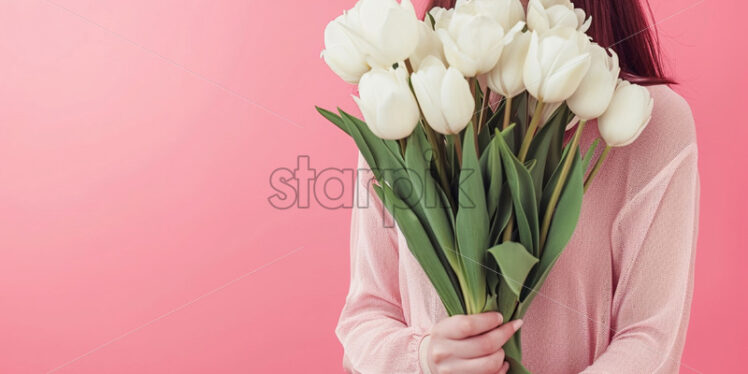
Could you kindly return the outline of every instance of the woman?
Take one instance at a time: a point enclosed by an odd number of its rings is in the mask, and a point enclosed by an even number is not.
[[[657,45],[648,25],[642,6],[635,0],[577,0],[573,3],[593,18],[590,33],[599,44],[610,46],[618,53],[625,78],[649,86],[656,105],[650,125],[633,145],[614,150],[586,196],[577,230],[529,310],[524,321],[505,321],[496,313],[448,317],[434,289],[408,249],[401,234],[385,220],[386,214],[371,188],[364,188],[359,198],[369,202],[366,208],[354,208],[352,221],[350,290],[336,332],[345,349],[344,367],[350,372],[375,373],[504,373],[509,369],[500,346],[522,325],[523,363],[534,373],[677,373],[684,344],[692,294],[693,270],[697,226],[699,185],[694,125],[688,104],[664,84],[672,83],[663,75]],[[581,144],[586,148],[599,135],[595,126],[586,127]],[[422,6],[424,11],[431,6],[453,7],[455,0],[436,1]],[[360,168],[366,164],[359,158]]]

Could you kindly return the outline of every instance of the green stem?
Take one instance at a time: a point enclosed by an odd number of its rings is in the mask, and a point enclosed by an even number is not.
[[[480,133],[481,130],[484,123],[485,116],[485,112],[487,111],[491,92],[489,88],[486,88],[486,91],[484,95],[479,118],[478,123],[476,134]]]
[[[507,242],[511,241],[515,216],[514,212],[512,211],[510,214],[510,218],[504,231],[503,236],[503,242]],[[512,205],[508,209],[513,210],[513,209]]]
[[[473,101],[477,104],[477,96],[476,83],[477,79],[475,78],[469,78],[469,82],[471,93],[473,97]],[[472,118],[473,116],[473,124],[475,124],[477,120],[477,116],[478,112],[474,112]]]
[[[579,145],[582,132],[587,122],[583,120],[579,124],[577,128],[560,174],[549,201],[544,217],[541,230],[541,234],[539,248],[539,256],[542,256],[543,249],[548,233],[553,215],[561,193],[565,184],[575,158],[575,154]]]
[[[509,126],[509,122],[511,118],[511,110],[513,98],[511,97],[507,97],[509,98],[505,98],[506,103],[505,104],[504,120],[503,123],[502,130],[504,130]]]
[[[600,170],[603,163],[607,157],[609,152],[612,147],[606,145],[606,146],[599,158],[597,160],[592,170],[586,179],[584,183],[584,192],[587,191],[592,181]]]
[[[461,168],[462,162],[462,149],[461,140],[459,134],[453,134],[453,139],[457,156],[458,158],[458,162]]]
[[[518,157],[520,162],[524,162],[526,158],[532,140],[535,132],[539,125],[541,115],[544,105],[542,99],[538,99],[537,105],[528,129],[523,140]]]
[[[504,109],[504,118],[502,128],[503,131],[508,128],[511,117],[511,110],[513,98],[511,97],[507,97]],[[503,234],[503,242],[507,242],[511,241],[515,217],[515,212],[511,211],[509,220]],[[510,204],[509,209],[513,210],[513,208]]]
[[[406,59],[404,62],[409,76],[410,75],[414,72],[414,71],[411,63],[409,59]]]
[[[474,301],[471,295],[470,289],[467,287],[467,283],[462,273],[461,269],[455,271],[464,298],[466,309],[466,314],[471,315],[481,312],[474,310]]]
[[[474,111],[472,124],[473,128],[473,135],[476,153],[480,159],[478,140],[478,129],[480,127],[479,111]],[[477,103],[478,99],[478,92],[480,92],[480,87],[477,82],[477,78],[471,78],[470,84],[474,102],[482,107],[482,103]],[[482,115],[481,111],[480,115]]]
[[[457,208],[453,198],[447,176],[446,163],[444,143],[439,138],[434,131],[427,123],[424,117],[422,124],[428,140],[431,144],[435,155],[435,163],[442,188],[449,201],[449,202],[454,212]]]

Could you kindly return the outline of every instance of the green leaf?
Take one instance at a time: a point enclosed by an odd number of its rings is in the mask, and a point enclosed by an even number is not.
[[[541,259],[541,268],[551,264],[549,261],[542,261],[547,257],[557,257],[568,243],[574,233],[581,211],[583,196],[583,187],[584,171],[580,160],[580,156],[577,150],[574,155],[574,160],[572,164],[572,168],[552,218],[547,240],[544,247],[543,259]]]
[[[567,184],[563,189],[553,216],[540,262],[531,275],[527,283],[532,290],[523,296],[518,311],[519,319],[523,316],[537,292],[541,287],[554,265],[574,233],[581,211],[583,195],[583,184],[584,172],[578,149],[574,154],[574,159],[571,171],[567,179]]]
[[[402,169],[404,166],[403,162],[389,150],[384,141],[372,133],[366,124],[353,116],[341,110],[340,109],[341,118],[364,158],[374,174],[378,182],[385,182],[385,170]]]
[[[485,151],[491,140],[491,136],[492,134],[489,128],[485,123],[481,128],[481,129],[478,135],[478,141],[480,153],[481,155],[486,152]],[[489,109],[486,110],[489,111]]]
[[[532,268],[538,263],[538,259],[528,252],[520,243],[512,242],[505,242],[493,247],[488,251],[492,256],[498,266],[498,271],[501,279],[498,294],[498,306],[499,310],[507,319],[513,315],[518,304],[521,292],[525,286],[525,281]]]
[[[503,123],[503,119],[504,115],[503,114],[506,107],[506,100],[502,99],[499,104],[495,112],[493,112],[486,122],[486,126],[489,130],[490,133],[493,133],[495,129],[500,127]]]
[[[453,229],[445,205],[439,192],[439,187],[430,170],[431,158],[431,148],[421,127],[417,127],[413,134],[409,137],[405,155],[405,159],[407,170],[415,190],[421,192],[418,201],[426,219],[425,225],[430,228],[443,254],[453,269],[458,269],[459,264],[458,255],[454,246],[455,240],[453,234]]]
[[[499,284],[497,302],[498,310],[507,320],[511,318],[514,314],[517,308],[519,298],[513,294],[507,282],[502,280]]]
[[[508,374],[531,374],[529,370],[522,365],[521,336],[521,330],[514,333],[510,339],[503,347],[505,354],[505,358],[510,364]]]
[[[561,153],[561,157],[544,187],[540,207],[542,208],[547,205],[553,190],[553,186],[556,184],[561,172],[566,157],[573,142],[568,142],[568,144],[563,148],[563,152]]]
[[[457,155],[455,144],[454,145],[455,137],[453,136],[446,136],[446,153],[449,172],[448,177],[450,183],[454,182],[457,178],[459,171],[459,161]]]
[[[435,26],[436,22],[433,16],[430,12],[426,12],[427,18],[429,19],[429,23],[432,29],[435,29]]]
[[[342,117],[353,123],[356,128],[360,129],[361,132],[370,142],[384,145],[389,150],[389,154],[393,165],[397,164],[402,167],[404,166],[404,162],[400,152],[400,148],[397,141],[381,139],[373,133],[365,122],[358,118],[340,110]]]
[[[529,252],[522,244],[514,242],[505,242],[501,244],[493,247],[488,250],[498,265],[502,279],[506,282],[510,290],[515,297],[519,297],[525,283],[526,278],[534,266],[538,263],[538,259]]]
[[[501,237],[501,233],[503,232],[507,225],[511,216],[512,210],[511,208],[512,204],[512,196],[510,191],[506,182],[504,182],[501,189],[501,194],[496,214],[492,220],[491,227],[491,240],[490,245],[496,245],[500,243]]]
[[[500,278],[498,273],[492,269],[486,272],[487,294],[491,296],[495,296],[498,292],[498,287],[500,283]],[[486,310],[486,308],[483,309]]]
[[[315,106],[316,109],[320,114],[347,134],[350,135],[350,133],[342,118],[332,112],[317,106]]]
[[[441,222],[431,223],[431,219],[438,219],[437,210],[426,211],[421,191],[429,192],[434,197],[441,200],[431,187],[428,191],[424,190],[433,186],[423,186],[424,181],[434,182],[425,178],[419,178],[409,173],[401,156],[397,143],[381,139],[372,133],[364,122],[341,110],[341,117],[349,129],[359,148],[365,147],[375,161],[376,169],[371,168],[380,184],[389,186],[397,198],[405,203],[412,211],[418,219],[431,242],[438,250],[437,254],[446,269],[453,283],[458,284],[455,276],[451,269],[455,267],[446,255],[448,253],[455,254],[454,245],[454,239],[445,239],[445,236],[450,236],[453,231],[450,225],[445,229]],[[426,171],[431,160],[420,165],[416,170]],[[411,151],[411,163],[418,159]],[[421,145],[428,142],[424,141]]]
[[[491,293],[489,292],[486,297],[486,301],[484,307],[481,312],[498,311],[497,296],[495,293]]]
[[[398,146],[395,142],[384,140],[373,134],[365,123],[359,119],[341,110],[341,116],[355,141],[379,182],[391,186],[397,196],[411,207],[420,219],[424,222],[424,214],[418,203],[419,193],[412,184],[410,178],[405,169],[405,165]]]
[[[596,138],[587,150],[584,157],[583,156],[582,165],[582,169],[586,171],[591,161],[595,151],[600,141],[600,138]]]
[[[546,166],[544,174],[544,184],[547,185],[547,182],[553,174],[563,155],[564,147],[565,128],[567,123],[567,114],[571,112],[566,105],[564,105],[565,111],[558,117],[563,119],[562,126],[560,126],[553,132],[551,141],[548,147],[546,161]]]
[[[536,253],[536,247],[539,240],[539,235],[538,210],[532,177],[523,163],[519,161],[511,151],[502,137],[498,137],[500,149],[508,186],[511,192],[515,215],[521,243],[532,253]]]
[[[463,275],[467,289],[471,294],[470,298],[465,294],[466,303],[468,303],[468,312],[480,312],[484,308],[486,292],[486,282],[485,269],[483,265],[486,251],[488,247],[489,219],[486,209],[485,195],[479,162],[474,144],[472,126],[468,125],[463,143],[462,168],[460,172],[457,215],[456,220],[456,235],[462,263]]]
[[[439,295],[449,315],[465,314],[465,310],[458,292],[454,287],[446,270],[440,260],[426,232],[416,216],[411,210],[407,208],[406,204],[396,196],[390,187],[386,185],[373,185],[375,191],[393,216],[405,238],[411,252],[419,263]]]
[[[518,153],[518,148],[517,144],[520,144],[516,140],[518,131],[516,123],[512,123],[505,129],[500,132],[504,140],[507,144],[512,153]]]
[[[565,117],[557,112],[551,119],[537,134],[532,141],[528,153],[528,159],[534,159],[537,163],[531,173],[533,179],[537,201],[540,201],[545,176],[546,164],[554,135],[558,132],[559,128],[564,125],[561,120]]]
[[[483,90],[481,89],[480,82],[476,79],[472,79],[474,88],[473,90],[475,98],[475,107],[477,112],[482,106],[482,102],[484,94]]]
[[[347,127],[351,130],[351,134],[365,158],[371,167],[376,179],[383,185],[388,185],[399,199],[405,202],[416,216],[434,245],[438,245],[439,241],[436,237],[437,233],[432,227],[421,203],[421,192],[423,187],[412,179],[405,167],[404,161],[400,155],[400,150],[395,142],[386,141],[373,134],[364,122],[341,110],[341,117]],[[447,260],[440,249],[439,255],[446,265]]]
[[[438,191],[441,198],[442,206],[444,206],[451,224],[451,227],[456,227],[455,219],[455,215],[450,204],[449,198],[447,196],[445,191],[441,188],[439,188]]]
[[[497,211],[501,194],[501,190],[503,182],[503,172],[498,141],[495,136],[489,144],[486,150],[481,156],[480,161],[486,195],[486,204],[488,216],[493,219]],[[497,136],[501,135],[497,132]]]
[[[516,118],[516,122],[518,127],[516,133],[516,143],[519,144],[529,126],[530,118],[529,119],[528,100],[529,94],[525,92],[513,98],[514,115],[515,116],[511,118]]]
[[[537,163],[537,160],[532,159],[524,162],[524,166],[531,175]]]

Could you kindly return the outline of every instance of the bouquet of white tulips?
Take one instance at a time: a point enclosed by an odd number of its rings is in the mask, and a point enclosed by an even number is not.
[[[569,0],[530,0],[526,13],[519,0],[458,0],[455,9],[434,8],[420,21],[409,0],[360,0],[355,6],[328,24],[325,33],[324,61],[344,80],[358,85],[359,97],[354,97],[363,115],[363,121],[339,109],[337,114],[317,107],[322,115],[352,137],[378,181],[374,189],[395,220],[415,258],[419,261],[450,315],[499,310],[507,320],[522,318],[575,230],[585,192],[612,147],[624,146],[634,141],[650,120],[653,102],[647,89],[619,79],[620,70],[616,54],[596,44],[585,34],[591,22],[582,9],[575,9]],[[586,123],[595,119],[606,148],[593,162],[598,140],[582,153],[579,140]],[[503,347],[513,373],[528,373],[522,364],[519,332]],[[564,132],[573,129],[574,135],[565,145]]]

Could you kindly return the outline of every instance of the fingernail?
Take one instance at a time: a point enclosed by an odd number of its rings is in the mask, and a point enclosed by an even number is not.
[[[503,315],[501,313],[497,313],[498,317],[498,322],[500,325],[503,321]]]
[[[512,322],[513,327],[514,331],[516,331],[520,329],[520,328],[523,324],[523,320],[519,319],[521,320],[516,320]]]
[[[502,367],[503,372],[504,371],[508,370],[508,369],[510,365],[508,361],[505,361]]]

